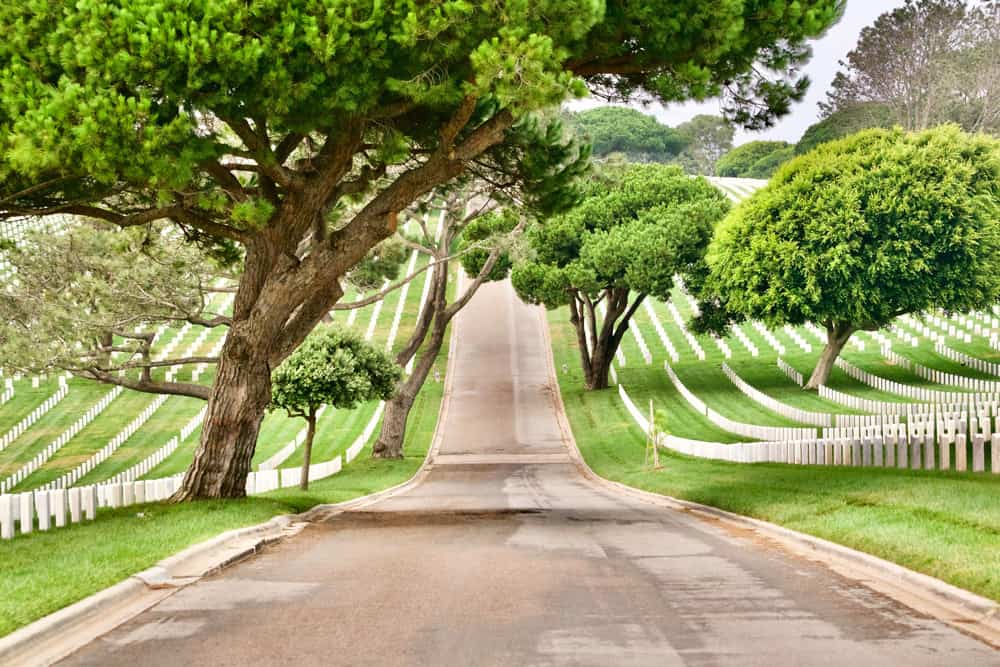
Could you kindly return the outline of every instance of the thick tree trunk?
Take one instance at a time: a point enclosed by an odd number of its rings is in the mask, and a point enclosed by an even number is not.
[[[829,323],[827,327],[827,342],[821,354],[819,361],[804,388],[808,390],[817,390],[821,385],[825,385],[836,360],[852,334],[856,330],[848,323]]]
[[[600,390],[609,388],[609,375],[616,353],[633,314],[646,295],[641,294],[629,305],[629,290],[625,288],[608,288],[603,295],[606,305],[602,323],[598,325],[595,304],[584,294],[578,292],[570,302],[571,322],[576,330],[586,390]]]
[[[585,376],[585,385],[587,390],[596,390],[607,389],[609,386],[609,374],[615,351],[607,348],[609,348],[608,341],[603,348],[596,345],[591,357],[591,361],[589,371]]]
[[[217,374],[209,399],[199,444],[192,464],[185,475],[182,487],[171,500],[180,501],[202,498],[233,498],[245,496],[245,486],[262,419],[271,397],[270,350],[266,347],[253,346],[245,337],[231,333],[223,348]]]
[[[406,424],[417,395],[431,371],[443,345],[448,322],[439,314],[434,323],[434,330],[426,347],[419,357],[411,375],[402,381],[395,396],[386,402],[380,434],[373,448],[372,456],[376,458],[402,458]]]
[[[406,424],[415,398],[405,391],[400,391],[393,398],[386,402],[380,434],[373,448],[372,456],[376,458],[402,458]]]
[[[301,474],[300,489],[304,491],[308,490],[309,482],[309,472],[311,464],[312,452],[313,443],[316,429],[316,416],[315,411],[311,411],[307,417],[307,433],[304,445],[304,454]]]

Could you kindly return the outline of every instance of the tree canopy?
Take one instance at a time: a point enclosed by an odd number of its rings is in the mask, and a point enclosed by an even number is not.
[[[788,149],[790,145],[783,141],[751,141],[736,147],[727,152],[716,162],[715,171],[718,176],[727,177],[741,177],[768,178],[780,162],[774,164],[776,159],[773,154],[777,153],[782,162],[790,157]],[[760,162],[766,158],[767,162]]]
[[[981,4],[966,0],[906,0],[904,5],[879,16],[874,24],[863,29],[857,45],[841,63],[843,69],[835,76],[826,103],[820,103],[827,115],[863,103],[879,103],[891,112],[893,122],[908,130],[919,130],[946,122],[957,122],[969,131],[1000,132],[1000,4],[992,2]]]
[[[718,228],[706,257],[710,272],[704,287],[725,313],[760,320],[770,325],[817,323],[828,329],[828,343],[808,385],[812,389],[825,382],[834,360],[853,331],[884,328],[900,315],[938,307],[948,311],[965,311],[994,304],[1000,293],[1000,143],[981,135],[967,135],[954,125],[908,135],[901,130],[869,130],[821,146],[783,166],[766,186],[734,210]]]
[[[306,418],[307,426],[301,482],[301,489],[308,489],[310,463],[318,410],[324,405],[337,409],[353,409],[363,402],[390,399],[402,371],[387,354],[366,343],[356,334],[328,326],[322,326],[309,335],[300,347],[272,373],[272,409],[285,409],[290,416]]]
[[[886,105],[875,102],[853,104],[836,110],[807,128],[795,147],[795,154],[807,153],[820,144],[838,139],[862,130],[876,128],[891,128],[894,124],[892,112]]]
[[[528,115],[588,89],[608,99],[626,100],[637,94],[665,102],[722,97],[725,116],[742,126],[765,127],[804,94],[807,82],[798,68],[808,56],[807,38],[821,34],[841,13],[843,0],[777,0],[717,3],[648,3],[548,0],[503,2],[387,0],[377,3],[348,0],[166,0],[83,0],[73,3],[4,3],[0,8],[0,146],[0,217],[72,214],[126,228],[167,219],[194,241],[241,246],[244,259],[230,328],[220,359],[200,445],[176,499],[242,495],[261,420],[270,399],[270,372],[286,358],[344,294],[341,279],[379,243],[394,234],[401,212],[474,166],[497,184],[520,181],[526,152],[513,147]]]
[[[291,416],[305,416],[325,404],[338,409],[353,409],[365,401],[389,399],[402,372],[388,355],[365,342],[353,332],[323,324],[305,339],[302,345],[272,373],[272,408],[287,410]]]
[[[590,183],[579,205],[528,230],[529,255],[516,263],[511,278],[517,293],[527,302],[555,308],[568,305],[576,331],[588,389],[607,387],[610,363],[633,314],[647,294],[667,299],[675,277],[703,271],[702,259],[715,224],[729,208],[724,195],[702,178],[691,178],[675,166],[635,165],[606,171]],[[605,310],[602,316],[597,311],[602,303]]]
[[[573,124],[583,138],[590,143],[593,155],[600,158],[613,153],[624,153],[632,162],[668,162],[685,148],[688,140],[677,131],[659,122],[652,116],[631,108],[616,106],[605,106],[572,114]]]
[[[715,166],[720,158],[731,149],[735,130],[732,124],[722,117],[701,114],[678,126],[677,130],[685,139],[687,144],[677,161],[689,173],[697,175],[715,175]]]

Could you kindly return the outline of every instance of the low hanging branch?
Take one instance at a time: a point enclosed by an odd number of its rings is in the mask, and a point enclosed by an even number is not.
[[[151,377],[154,369],[185,365],[218,364],[217,356],[190,354],[168,358],[154,358],[155,328],[182,323],[208,328],[231,326],[232,317],[209,310],[212,294],[224,287],[203,272],[213,264],[210,258],[161,227],[136,228],[115,232],[69,222],[58,234],[27,234],[6,254],[17,280],[0,293],[0,355],[9,369],[26,372],[69,371],[77,376],[141,391],[208,398],[207,388],[192,382],[179,382]]]

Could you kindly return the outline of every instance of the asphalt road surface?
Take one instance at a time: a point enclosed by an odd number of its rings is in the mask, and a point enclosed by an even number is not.
[[[1000,664],[999,652],[830,570],[747,535],[616,494],[588,481],[571,462],[558,427],[546,362],[542,312],[519,303],[507,284],[486,285],[460,316],[453,391],[440,451],[426,480],[404,493],[313,526],[255,558],[183,590],[66,659],[71,665],[700,665],[823,665],[984,666]]]

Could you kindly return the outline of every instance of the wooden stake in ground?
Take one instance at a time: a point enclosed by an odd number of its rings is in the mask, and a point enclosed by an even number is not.
[[[652,400],[649,401],[649,429],[647,435],[647,439],[644,460],[644,465],[648,464],[650,456],[650,451],[652,449],[653,469],[661,469],[658,454],[658,433],[655,421],[655,414]]]

